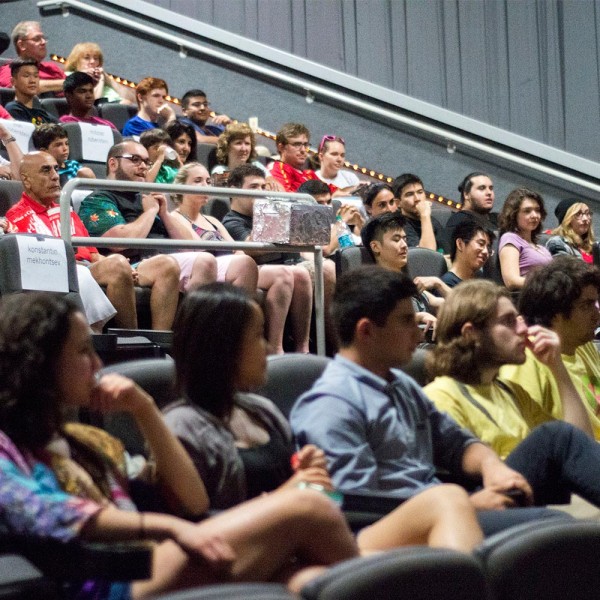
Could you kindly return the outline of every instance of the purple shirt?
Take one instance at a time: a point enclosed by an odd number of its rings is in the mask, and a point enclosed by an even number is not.
[[[529,271],[535,267],[547,264],[552,261],[552,256],[548,250],[543,246],[537,245],[534,247],[516,233],[509,232],[502,235],[499,242],[499,252],[505,246],[509,244],[517,248],[519,252],[519,268],[521,276],[526,276]]]

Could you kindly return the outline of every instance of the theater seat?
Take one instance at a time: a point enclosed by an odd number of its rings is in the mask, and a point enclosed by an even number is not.
[[[292,600],[298,597],[288,592],[284,585],[273,583],[240,583],[238,584],[227,584],[215,585],[161,595],[154,600]]]
[[[23,186],[21,181],[5,180],[0,180],[0,215],[5,215],[10,208],[19,201],[23,192]]]
[[[597,600],[600,587],[600,571],[594,567],[592,558],[600,555],[600,523],[593,521],[573,521],[549,520],[538,522],[532,522],[505,531],[488,538],[476,549],[476,556],[481,559],[490,590],[490,600],[511,600],[517,598],[521,600]]]
[[[364,246],[353,246],[338,250],[334,255],[334,259],[336,266],[336,276],[338,277],[347,272],[358,268],[364,265],[374,264],[374,261],[369,252]]]
[[[267,362],[267,383],[257,392],[275,403],[287,419],[294,404],[299,396],[312,387],[313,383],[318,379],[331,359],[327,357],[310,354],[287,353],[285,354],[269,356]]]
[[[57,119],[61,118],[60,117],[69,113],[69,109],[66,98],[49,97],[40,99],[41,107]]]
[[[99,374],[117,373],[130,378],[153,397],[158,407],[161,408],[176,400],[174,385],[175,375],[173,359],[168,358],[159,358],[155,359],[141,359],[117,363],[104,367]],[[145,454],[146,450],[144,440],[134,420],[128,413],[110,413],[108,414],[93,414],[83,419],[105,430],[122,441],[130,454]]]
[[[429,249],[416,247],[412,247],[408,249],[408,272],[411,278],[422,276],[440,277],[446,273],[448,269],[446,260],[443,255],[435,251]]]
[[[99,106],[100,117],[110,121],[115,125],[119,132],[121,133],[126,122],[137,114],[138,110],[137,106],[133,105],[126,105],[113,102],[105,103]]]
[[[484,576],[478,561],[469,555],[450,550],[422,547],[408,547],[364,558],[355,559],[343,562],[330,568],[322,575],[309,582],[301,591],[301,595],[304,600],[396,600],[400,599],[415,600],[437,600],[445,598],[455,600],[486,600],[486,586]],[[517,595],[513,598],[522,598]]]

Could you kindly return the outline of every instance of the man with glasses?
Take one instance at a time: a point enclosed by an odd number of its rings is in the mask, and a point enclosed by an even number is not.
[[[44,61],[47,51],[47,39],[42,31],[39,23],[34,21],[24,21],[17,24],[12,31],[11,37],[18,57],[24,59],[34,59],[38,64],[40,82],[39,93],[58,96],[63,96],[63,81],[65,77],[64,71],[55,63],[51,61]],[[10,63],[0,67],[0,87],[12,87],[11,78]]]
[[[435,380],[423,389],[436,406],[491,447],[511,467],[525,476],[533,489],[535,504],[554,504],[568,502],[570,493],[575,492],[600,507],[600,486],[595,475],[600,465],[600,446],[595,442],[587,412],[563,362],[559,337],[555,332],[537,324],[528,325],[513,305],[507,290],[489,281],[473,280],[459,284],[447,297],[438,317],[437,345],[428,358],[428,367]],[[502,369],[505,365],[525,363],[527,349],[546,367],[563,403],[559,420],[538,403],[524,386],[525,382],[505,375]]]
[[[218,140],[218,136],[224,131],[226,125],[233,121],[226,115],[222,114],[211,117],[210,104],[204,91],[197,89],[193,89],[186,92],[181,99],[181,105],[184,116],[178,118],[181,122],[190,125],[195,129],[198,143],[205,143],[216,144]],[[210,124],[206,123],[210,120]]]
[[[80,208],[79,213],[91,236],[97,236],[140,239],[193,239],[191,231],[169,214],[166,196],[160,193],[143,194],[135,191],[103,191],[99,190],[84,199]],[[153,328],[170,329],[177,307],[178,293],[217,280],[217,265],[215,257],[206,252],[178,252],[174,250],[172,254],[159,254],[156,250],[138,249],[123,250],[114,247],[111,252],[120,252],[130,259],[139,274],[140,285],[152,287],[151,307]],[[145,183],[147,172],[151,164],[145,147],[132,139],[126,139],[109,150],[107,161],[107,179],[112,180]]]
[[[118,326],[127,328],[136,327],[136,322],[134,287],[135,276],[129,264],[121,257],[102,257],[94,247],[81,247],[76,249],[77,273],[79,292],[88,322],[94,331],[100,332],[107,321],[114,316]],[[10,227],[9,232],[32,233],[60,237],[60,209],[57,201],[61,192],[57,162],[53,156],[46,152],[32,152],[24,156],[20,165],[20,173],[23,183],[24,191],[18,203],[11,207],[6,214]],[[71,210],[71,228],[73,235],[80,237],[88,237],[88,233],[77,215]],[[106,286],[106,296],[99,286]]]
[[[306,181],[319,178],[313,169],[304,169],[308,155],[310,132],[303,124],[295,123],[287,123],[277,132],[276,139],[277,148],[280,155],[280,160],[274,162],[269,169],[271,175],[282,187],[284,192],[296,192],[299,186]]]
[[[531,272],[521,292],[519,303],[520,311],[528,323],[538,323],[550,329],[558,336],[563,363],[586,408],[596,439],[600,441],[600,356],[594,343],[595,331],[600,324],[599,300],[600,294],[600,270],[572,256],[558,256],[551,263]],[[549,413],[556,418],[563,418],[564,413],[563,400],[550,369],[527,348],[525,362],[520,365],[512,365],[502,368],[501,376],[517,382]]]

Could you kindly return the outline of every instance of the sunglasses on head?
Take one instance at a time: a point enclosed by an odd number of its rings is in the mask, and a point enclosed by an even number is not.
[[[344,139],[338,136],[330,135],[324,135],[319,145],[318,151],[321,152],[325,144],[325,143],[333,141],[338,142],[344,145],[345,147],[345,143]]]

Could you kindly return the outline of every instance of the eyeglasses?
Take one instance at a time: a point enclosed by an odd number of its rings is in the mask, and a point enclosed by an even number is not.
[[[296,149],[305,148],[307,149],[311,147],[309,142],[303,142],[297,141],[299,142],[294,142],[292,143],[288,142],[287,144]]]
[[[30,41],[34,43],[39,43],[47,41],[47,38],[43,35],[37,35],[37,36],[30,38],[22,38],[22,41]]]
[[[320,153],[326,142],[334,141],[343,144],[345,147],[345,140],[342,138],[338,136],[330,135],[324,135],[321,140],[318,150]]]
[[[579,219],[586,217],[590,219],[593,217],[593,212],[588,210],[586,211],[578,211],[578,212],[574,214],[574,218]]]
[[[146,167],[150,168],[153,163],[148,159],[146,159],[138,155],[125,154],[123,155],[116,156],[113,158],[122,159],[126,159],[132,162],[136,167],[143,163]]]

